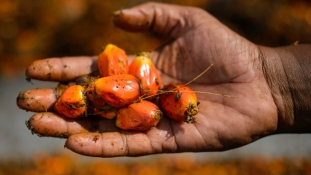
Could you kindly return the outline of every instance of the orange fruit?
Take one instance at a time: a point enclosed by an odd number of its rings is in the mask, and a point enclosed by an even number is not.
[[[158,106],[151,102],[143,100],[139,102],[130,104],[129,106],[118,109],[116,121],[116,126],[123,130],[144,131],[148,130],[152,127],[156,126],[159,122],[163,115],[161,111],[162,110],[159,110]]]
[[[159,104],[161,109],[167,117],[177,121],[183,121],[189,123],[194,123],[195,121],[194,115],[196,115],[197,114],[199,110],[198,106],[199,102],[198,103],[197,97],[194,91],[189,87],[185,85],[181,84],[168,84],[162,89],[164,93],[159,95]]]
[[[100,76],[103,77],[120,74],[124,74],[128,72],[128,57],[123,49],[120,48],[112,44],[108,44],[103,51],[99,54],[98,61],[98,67]]]
[[[128,74],[119,74],[121,75],[116,75],[105,77],[100,78],[96,80],[95,81],[95,90],[96,94],[100,96],[103,100],[109,104],[110,106],[118,108],[126,106],[132,103],[139,98],[141,90],[139,81],[132,75]]]
[[[86,89],[86,93],[85,94],[87,98],[88,102],[88,106],[97,107],[105,106],[107,104],[103,98],[96,93],[95,86],[95,79],[94,81],[89,83]]]
[[[88,103],[88,115],[97,115],[104,118],[111,119],[115,118],[116,116],[116,108],[110,106],[102,97],[97,94],[96,95],[95,86],[95,80],[88,84],[85,95],[86,95]]]
[[[85,90],[83,86],[77,85],[72,85],[67,88],[58,99],[55,104],[54,108],[57,113],[65,117],[71,118],[75,118],[81,116],[86,112],[87,106],[85,98],[84,93]]]
[[[141,96],[146,97],[150,96],[150,100],[154,99],[155,96],[162,85],[162,81],[157,69],[156,68],[150,58],[150,53],[148,52],[143,52],[139,54],[138,54],[133,61],[129,66],[129,74],[134,75],[140,82],[142,86],[142,91]]]

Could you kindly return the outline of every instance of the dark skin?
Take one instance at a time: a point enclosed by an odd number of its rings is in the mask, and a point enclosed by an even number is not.
[[[147,3],[129,9],[116,12],[114,20],[115,25],[125,30],[136,32],[154,32],[171,37],[172,41],[154,50],[151,55],[155,64],[160,71],[164,84],[171,82],[188,82],[201,73],[209,66],[213,64],[210,70],[189,85],[196,91],[216,93],[197,93],[200,103],[199,112],[196,116],[197,122],[193,124],[174,121],[164,118],[160,121],[159,125],[146,132],[140,132],[122,131],[115,127],[115,123],[110,120],[89,118],[77,119],[65,119],[52,112],[45,112],[44,108],[52,111],[55,100],[55,91],[51,89],[31,90],[33,96],[49,98],[48,102],[40,102],[41,107],[30,107],[26,105],[31,99],[24,96],[21,101],[20,95],[17,102],[22,109],[39,112],[29,120],[28,125],[33,132],[47,136],[68,138],[65,145],[69,149],[77,153],[90,156],[106,157],[125,156],[136,156],[163,153],[194,152],[207,151],[222,151],[242,146],[261,138],[275,133],[296,132],[309,132],[311,129],[300,129],[299,124],[303,117],[304,113],[296,117],[294,111],[299,111],[292,103],[294,96],[288,95],[296,88],[289,85],[288,77],[294,76],[295,64],[286,74],[280,55],[285,54],[290,59],[296,59],[299,55],[300,51],[295,55],[291,54],[291,48],[270,48],[259,46],[240,36],[225,26],[212,16],[203,10],[196,8],[154,3]],[[59,67],[55,69],[50,69],[50,76],[36,70],[32,65],[28,68],[27,77],[33,79],[61,81],[70,81],[81,75],[96,71],[96,57],[73,58],[50,59],[49,67]],[[310,46],[295,46],[294,51],[299,47],[305,55],[307,61],[310,56]],[[62,65],[79,66],[78,72]],[[36,64],[46,68],[46,60]],[[222,96],[214,94],[230,95],[235,97]]]

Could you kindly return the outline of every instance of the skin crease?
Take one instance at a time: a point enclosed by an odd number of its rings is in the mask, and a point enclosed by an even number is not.
[[[221,151],[243,146],[265,136],[275,133],[278,129],[278,123],[286,123],[284,116],[279,116],[278,110],[282,103],[276,104],[275,100],[279,93],[272,94],[267,82],[262,59],[264,59],[265,49],[254,44],[232,31],[206,12],[197,8],[155,3],[146,3],[141,5],[115,13],[114,24],[122,29],[134,32],[156,32],[172,38],[171,42],[161,46],[151,53],[151,57],[157,68],[161,71],[161,75],[164,85],[172,82],[188,82],[205,70],[209,66],[213,64],[212,68],[194,82],[189,85],[194,91],[209,92],[233,96],[233,98],[205,93],[198,93],[199,107],[199,113],[195,116],[198,123],[190,124],[169,120],[164,117],[157,126],[146,132],[136,132],[122,131],[113,126],[113,123],[106,124],[107,120],[101,119],[96,122],[86,119],[80,120],[75,126],[75,132],[68,131],[69,135],[65,145],[68,149],[83,155],[102,157],[129,156],[136,156],[160,153],[193,152],[206,151]],[[31,120],[32,131],[35,131],[44,126],[44,122],[39,119],[36,114],[36,118]],[[54,117],[64,125],[67,121],[52,113],[48,113],[51,121]],[[78,125],[89,132],[79,133]],[[71,77],[81,76],[78,72],[72,72]],[[59,137],[57,134],[39,133],[44,135]],[[29,78],[33,78],[31,74],[27,73]],[[49,133],[58,133],[56,127],[54,132]],[[109,129],[102,128],[110,125]],[[91,56],[89,60],[95,60]]]

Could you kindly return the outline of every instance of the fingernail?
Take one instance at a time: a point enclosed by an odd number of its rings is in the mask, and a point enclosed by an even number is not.
[[[117,15],[121,14],[121,10],[118,10],[112,13],[115,15]]]
[[[115,15],[119,15],[123,13],[125,11],[127,11],[127,9],[121,9],[123,10],[118,10],[113,13]]]

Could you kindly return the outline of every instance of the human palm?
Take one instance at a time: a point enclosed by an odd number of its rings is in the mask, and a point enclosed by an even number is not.
[[[66,143],[66,147],[80,154],[92,156],[132,156],[170,152],[189,152],[225,150],[244,145],[274,132],[277,126],[277,109],[263,73],[260,51],[257,46],[233,32],[203,10],[194,8],[152,3],[147,3],[128,10],[124,10],[116,14],[114,22],[118,26],[126,30],[138,32],[145,31],[153,31],[171,37],[171,41],[152,52],[151,56],[155,64],[160,71],[164,84],[171,82],[181,82],[185,83],[191,81],[208,67],[213,65],[209,70],[189,85],[196,91],[200,103],[199,112],[196,116],[197,122],[193,124],[189,124],[175,121],[164,118],[160,121],[159,125],[145,132],[122,131],[115,127],[113,120],[108,120],[95,118],[65,119],[51,112],[45,112],[41,109],[33,109],[42,113],[35,114],[27,123],[33,131],[42,135],[58,137],[69,137]],[[79,72],[68,72],[67,77],[76,77],[94,70],[89,66],[96,62],[96,58],[87,57],[79,60],[75,58],[68,58],[67,65],[78,61],[87,63],[88,68],[81,68]],[[40,73],[29,69],[28,76],[32,78],[41,77]],[[24,101],[18,101],[19,106],[28,109]],[[49,104],[44,104],[48,109],[53,103],[53,98]],[[55,66],[62,63],[49,63]],[[48,93],[52,94],[56,91],[48,91]],[[38,95],[38,90],[32,92]]]

